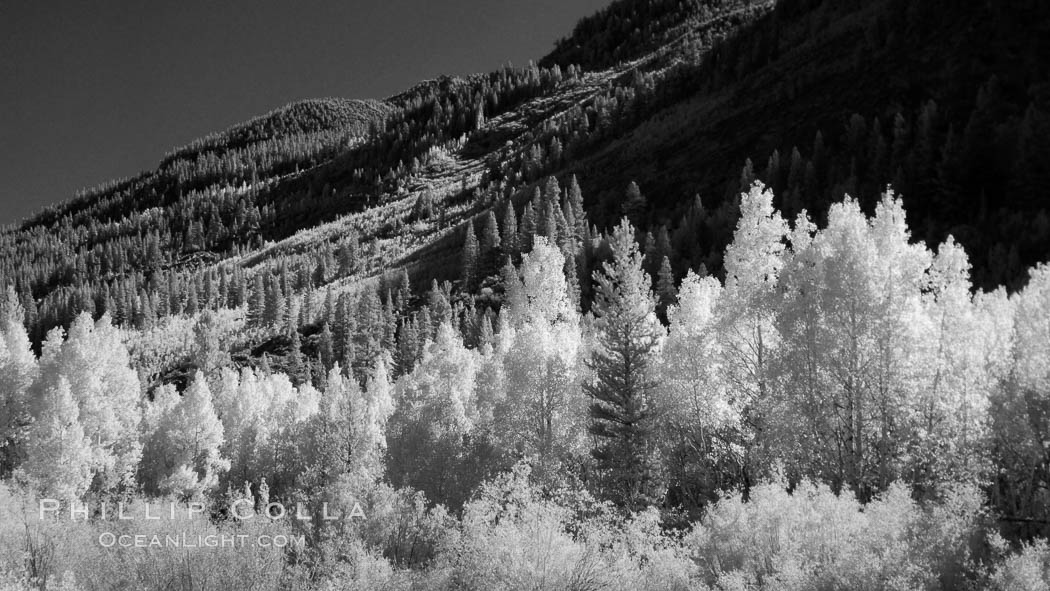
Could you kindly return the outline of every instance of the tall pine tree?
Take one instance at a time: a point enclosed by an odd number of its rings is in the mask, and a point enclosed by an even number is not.
[[[625,218],[609,238],[613,257],[594,273],[595,299],[593,307],[598,343],[588,364],[595,374],[595,380],[585,386],[585,392],[592,398],[590,431],[595,437],[595,446],[592,452],[602,477],[600,486],[603,496],[628,509],[637,510],[659,500],[660,489],[655,446],[652,435],[653,421],[652,394],[656,387],[652,367],[655,362],[655,352],[662,329],[656,317],[650,279],[642,267],[642,257],[634,238],[634,228]]]

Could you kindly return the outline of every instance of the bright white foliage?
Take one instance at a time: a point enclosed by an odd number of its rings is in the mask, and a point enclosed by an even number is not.
[[[471,431],[478,417],[474,391],[474,386],[479,365],[479,353],[465,347],[461,338],[446,321],[438,327],[434,340],[426,345],[422,359],[412,373],[403,377],[397,384],[397,398],[407,405],[412,416],[418,419],[424,419],[435,436],[447,433],[467,433]]]
[[[1017,345],[1015,349],[1017,374],[1021,386],[1043,392],[1050,392],[1050,264],[1041,264],[1031,271],[1031,277],[1025,289],[1016,296],[1017,315],[1016,320],[1016,337]]]
[[[581,339],[578,315],[569,299],[563,270],[564,258],[559,249],[541,236],[536,238],[533,251],[523,256],[520,285],[515,288],[524,296],[506,306],[506,313],[514,327],[512,332],[504,337],[509,344],[504,357],[507,395],[495,410],[497,435],[507,448],[518,448],[528,453],[548,457],[557,449],[580,451],[585,444],[585,413],[584,398],[579,395],[578,370]]]
[[[79,408],[79,421],[90,444],[93,475],[102,490],[111,490],[119,485],[131,485],[141,452],[138,435],[140,388],[137,373],[129,366],[129,357],[118,330],[112,326],[107,315],[93,323],[90,315],[84,313],[75,318],[64,340],[61,329],[52,330],[45,341],[40,362],[40,379],[36,386],[38,394],[57,387],[60,380],[67,379],[73,399]],[[33,414],[39,419],[41,414],[39,409]]]
[[[319,393],[307,384],[297,390],[285,374],[265,374],[246,367],[237,373],[225,368],[221,373],[214,404],[222,423],[225,436],[221,455],[231,461],[230,473],[232,482],[258,482],[263,476],[273,482],[276,475],[285,471],[298,472],[302,467],[296,455],[298,431],[319,409]]]
[[[772,206],[773,193],[759,182],[755,182],[748,192],[741,195],[741,217],[737,225],[732,243],[727,247],[724,262],[726,270],[725,305],[721,311],[722,335],[726,378],[735,385],[741,395],[763,405],[768,387],[770,357],[777,346],[778,338],[773,326],[774,307],[773,296],[784,263],[783,256],[788,228],[787,223]]]
[[[91,483],[91,451],[78,418],[79,411],[72,395],[69,382],[63,377],[44,391],[38,407],[40,412],[29,432],[27,455],[23,468],[30,477],[34,479],[42,494],[65,501],[77,499],[85,493]]]
[[[725,354],[718,323],[719,307],[725,305],[723,287],[716,278],[700,277],[690,272],[683,281],[680,289],[678,305],[669,307],[670,330],[665,344],[661,370],[663,399],[661,404],[673,423],[685,428],[716,429],[740,426],[741,403],[725,378]]]
[[[154,401],[144,414],[143,422],[150,434],[144,450],[142,473],[148,476],[145,483],[155,485],[161,493],[175,495],[181,498],[194,498],[214,488],[221,474],[229,469],[230,463],[220,457],[220,450],[224,442],[224,431],[213,406],[211,391],[201,372],[197,372],[193,380],[181,397],[174,393],[174,388],[159,388],[154,395]]]
[[[32,352],[27,334],[16,312],[12,312],[7,318],[0,318],[0,455],[17,454],[14,448],[21,444],[26,436],[26,426],[30,421],[29,391],[39,374],[36,358]]]

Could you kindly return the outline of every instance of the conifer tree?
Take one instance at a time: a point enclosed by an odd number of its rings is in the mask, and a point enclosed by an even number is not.
[[[265,291],[264,310],[263,317],[265,326],[276,327],[280,327],[285,319],[286,311],[286,305],[285,298],[278,280],[274,276],[270,276],[265,279]]]
[[[634,227],[625,219],[614,229],[610,242],[613,257],[594,273],[596,294],[593,307],[598,343],[588,364],[595,373],[594,381],[585,386],[585,391],[592,399],[590,410],[592,421],[590,432],[597,438],[592,453],[603,476],[602,493],[619,505],[635,510],[657,501],[660,493],[657,461],[654,455],[655,443],[652,439],[652,419],[654,411],[651,398],[657,384],[652,369],[661,329],[656,318],[649,277],[642,268],[642,258],[634,239]]]
[[[479,276],[486,277],[493,275],[498,269],[498,265],[500,253],[500,240],[499,229],[494,211],[490,210],[486,216],[481,239],[481,261],[479,265]]]
[[[502,224],[501,247],[502,254],[513,259],[519,255],[520,247],[518,233],[518,223],[513,203],[507,202]]]
[[[656,284],[657,308],[658,312],[662,317],[666,314],[667,308],[675,303],[677,296],[677,292],[673,272],[668,257],[664,256],[661,263]]]
[[[329,324],[326,320],[323,324],[321,332],[319,337],[318,348],[322,363],[326,371],[332,368],[335,363],[334,340],[332,332]]]
[[[305,370],[303,357],[301,349],[301,340],[298,329],[291,332],[291,339],[288,360],[288,368],[289,376],[301,383]]]
[[[399,313],[403,313],[409,307],[412,293],[409,274],[406,268],[401,267],[398,273],[398,279],[395,303],[395,308]]]
[[[210,310],[204,312],[194,326],[193,365],[207,376],[214,376],[218,370],[229,362],[229,356],[222,347],[219,340],[219,326],[215,316]]]
[[[439,325],[444,322],[449,324],[452,319],[452,311],[446,291],[441,288],[436,279],[432,281],[431,289],[428,295],[428,307],[431,320],[431,325],[428,329],[428,336],[434,333]]]
[[[473,289],[477,275],[479,255],[479,245],[474,230],[472,221],[468,221],[466,231],[461,262],[462,266],[462,288],[465,292],[469,292]]]
[[[632,223],[636,227],[643,227],[647,206],[646,200],[636,183],[633,181],[627,186],[623,208],[623,213]]]
[[[583,200],[582,192],[575,175],[570,178],[569,186],[566,192],[566,199],[571,208],[573,214],[574,228],[575,234],[578,241],[582,242],[585,238],[587,231],[587,220]]]
[[[520,228],[518,232],[518,249],[520,253],[525,253],[531,251],[534,237],[537,229],[536,214],[532,202],[526,204],[520,222]]]

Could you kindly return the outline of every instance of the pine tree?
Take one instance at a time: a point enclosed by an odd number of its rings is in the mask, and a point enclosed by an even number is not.
[[[215,316],[210,310],[204,312],[194,326],[193,365],[207,376],[214,376],[218,370],[229,362],[229,355],[222,347],[219,340],[219,326]]]
[[[566,194],[566,198],[572,210],[574,223],[574,229],[577,240],[581,242],[583,241],[587,232],[587,219],[581,190],[575,175],[572,175]]]
[[[468,220],[466,231],[461,262],[462,266],[462,287],[463,291],[468,292],[472,291],[477,277],[479,254],[479,245],[474,231],[473,222]]]
[[[301,338],[298,330],[291,331],[291,339],[288,360],[288,369],[289,377],[302,384],[302,378],[305,372],[303,357],[301,349]]]
[[[599,346],[593,352],[588,366],[595,372],[595,380],[584,388],[592,400],[590,411],[592,422],[590,431],[597,439],[592,453],[603,476],[602,491],[606,497],[626,508],[637,510],[658,500],[660,492],[657,460],[654,456],[655,444],[652,438],[652,395],[657,385],[652,367],[661,330],[655,314],[649,278],[642,267],[642,258],[634,239],[634,227],[625,219],[615,229],[610,239],[613,258],[594,274],[596,291],[593,309]]]
[[[343,276],[349,276],[354,274],[358,271],[360,255],[359,252],[360,248],[358,234],[352,230],[345,239],[339,249],[338,257],[339,265],[339,273]]]
[[[632,223],[636,227],[643,227],[646,214],[647,205],[646,200],[636,183],[632,181],[628,186],[626,190],[623,208],[623,213]]]
[[[479,331],[478,344],[478,349],[483,352],[490,351],[495,341],[495,337],[492,324],[492,314],[491,309],[487,309],[481,319],[481,326]]]
[[[512,260],[520,254],[520,247],[518,233],[518,223],[513,203],[507,202],[502,224],[501,251],[504,255],[510,257]]]
[[[526,253],[531,251],[534,237],[537,229],[536,214],[532,202],[526,204],[520,222],[520,228],[518,232],[518,249],[520,253]]]
[[[418,333],[414,315],[411,319],[404,320],[401,325],[399,332],[398,345],[395,361],[395,376],[400,376],[410,373],[414,368],[416,360],[416,354],[419,348],[418,339]]]
[[[428,335],[433,334],[441,323],[447,323],[451,322],[452,316],[452,309],[447,296],[447,292],[441,288],[436,279],[432,281],[431,289],[428,295],[428,308],[432,324],[428,331]]]
[[[395,307],[399,313],[403,313],[409,307],[412,294],[409,274],[406,268],[403,267],[399,269],[395,305]]]
[[[560,188],[555,177],[548,177],[542,194],[541,205],[539,210],[540,216],[537,233],[550,239],[549,242],[553,243],[557,242],[558,234],[558,222],[557,217],[561,195]]]
[[[265,280],[265,294],[263,320],[263,325],[271,327],[280,327],[285,319],[286,311],[286,305],[285,298],[278,280],[272,276],[268,276]]]
[[[498,269],[501,242],[495,212],[490,210],[486,216],[481,239],[481,262],[479,266],[479,273],[481,277],[487,277],[496,273]]]
[[[382,310],[382,318],[381,345],[384,350],[388,352],[393,350],[395,344],[397,320],[397,315],[394,309],[392,298],[388,291]]]
[[[323,324],[319,339],[318,348],[322,363],[326,371],[332,368],[335,363],[334,340],[332,332],[329,324],[326,320]]]
[[[189,281],[186,298],[185,313],[188,316],[193,317],[199,312],[198,299],[198,293],[196,281]],[[121,319],[129,317],[128,316],[127,312],[123,312],[119,315]],[[128,310],[127,306],[122,306],[122,310]]]
[[[658,314],[662,317],[666,317],[666,312],[669,306],[674,305],[677,297],[677,291],[674,277],[668,257],[664,256],[661,263],[656,284],[657,306]]]

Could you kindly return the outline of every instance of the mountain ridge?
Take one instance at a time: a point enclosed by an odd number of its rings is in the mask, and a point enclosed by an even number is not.
[[[482,222],[490,209],[501,219],[509,203],[519,217],[550,174],[566,185],[576,175],[596,234],[626,214],[623,191],[635,180],[644,196],[637,224],[667,243],[675,276],[702,268],[717,274],[736,214],[735,197],[750,180],[761,179],[774,188],[779,207],[792,217],[805,207],[820,219],[828,204],[848,192],[869,209],[888,183],[902,192],[920,239],[935,242],[956,233],[973,257],[977,284],[1020,286],[1024,268],[1050,250],[1050,230],[1036,193],[1041,169],[1004,166],[978,178],[971,163],[996,156],[984,143],[1030,153],[1030,162],[1044,154],[1039,131],[1047,128],[1044,79],[1026,74],[1048,49],[1039,34],[1046,24],[1017,32],[1021,19],[1037,24],[1046,7],[1033,3],[1018,15],[993,7],[959,7],[932,0],[912,5],[891,0],[833,3],[807,0],[698,2],[620,0],[579,25],[537,64],[464,77],[430,79],[382,100],[308,99],[279,108],[173,150],[152,170],[93,189],[1,233],[0,282],[18,291],[39,342],[51,327],[66,324],[78,310],[116,313],[121,323],[134,324],[143,302],[173,288],[182,294],[167,309],[183,311],[187,291],[205,276],[278,272],[282,268],[312,267],[355,235],[369,259],[360,273],[324,275],[319,285],[297,279],[297,290],[381,275],[386,267],[410,266],[416,286],[456,278],[466,219]],[[920,67],[911,72],[901,64],[921,53]],[[988,206],[990,189],[1010,200]],[[961,42],[971,30],[983,33],[968,47]],[[577,270],[586,280],[593,259]],[[423,201],[434,214],[424,217],[418,212]],[[112,292],[123,293],[124,304],[112,303]],[[1001,69],[999,83],[985,74]]]

